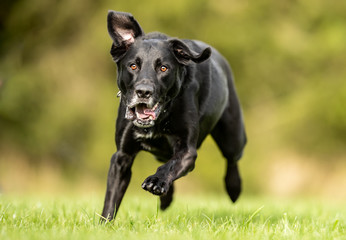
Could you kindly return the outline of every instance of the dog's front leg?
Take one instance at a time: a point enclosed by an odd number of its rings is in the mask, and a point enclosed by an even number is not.
[[[133,161],[134,157],[122,152],[123,151],[118,151],[112,156],[107,180],[107,187],[103,210],[102,217],[101,221],[112,220],[115,216],[118,210],[123,197],[128,186],[131,178],[131,168]]]
[[[162,195],[167,193],[171,186],[173,181],[185,175],[194,168],[196,157],[197,159],[197,152],[195,147],[191,147],[189,148],[185,148],[175,153],[173,158],[163,165],[158,168],[156,173],[145,180],[142,185],[142,188],[156,195]]]

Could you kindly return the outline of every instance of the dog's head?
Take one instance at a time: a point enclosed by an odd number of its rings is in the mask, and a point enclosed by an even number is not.
[[[199,63],[209,58],[211,54],[211,48],[206,48],[200,53],[196,53],[180,40],[171,38],[159,33],[153,34],[145,35],[137,21],[128,13],[109,11],[108,16],[108,30],[113,42],[111,50],[111,54],[118,67],[118,86],[121,92],[121,96],[126,106],[126,111],[125,118],[132,121],[138,127],[146,128],[154,126],[156,121],[169,102],[179,94],[183,81],[183,77],[185,73],[185,67],[192,62]]]

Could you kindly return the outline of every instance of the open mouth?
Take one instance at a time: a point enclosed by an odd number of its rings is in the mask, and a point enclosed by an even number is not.
[[[147,104],[143,103],[139,103],[133,106],[128,106],[126,110],[125,118],[133,121],[134,125],[144,128],[146,127],[150,127],[154,126],[155,121],[159,115],[160,113],[160,107],[159,103],[156,103],[151,109]]]

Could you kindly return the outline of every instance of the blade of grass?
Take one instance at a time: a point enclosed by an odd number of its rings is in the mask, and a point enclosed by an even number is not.
[[[263,206],[262,206],[256,210],[249,218],[245,223],[245,226],[248,227],[250,223],[251,221],[252,223],[253,218],[265,207]]]

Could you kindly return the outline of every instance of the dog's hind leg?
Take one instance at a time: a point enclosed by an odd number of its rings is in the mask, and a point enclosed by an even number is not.
[[[174,188],[173,183],[172,184],[169,189],[167,193],[165,195],[161,195],[160,198],[160,209],[162,210],[166,210],[170,205],[173,199]]]
[[[238,198],[240,194],[241,190],[241,180],[240,175],[238,169],[237,161],[241,158],[246,141],[246,137],[241,113],[240,107],[237,99],[235,93],[233,94],[230,93],[230,101],[218,123],[214,128],[211,134],[217,144],[223,155],[227,160],[227,166],[225,180],[226,189],[232,201],[235,202]]]

